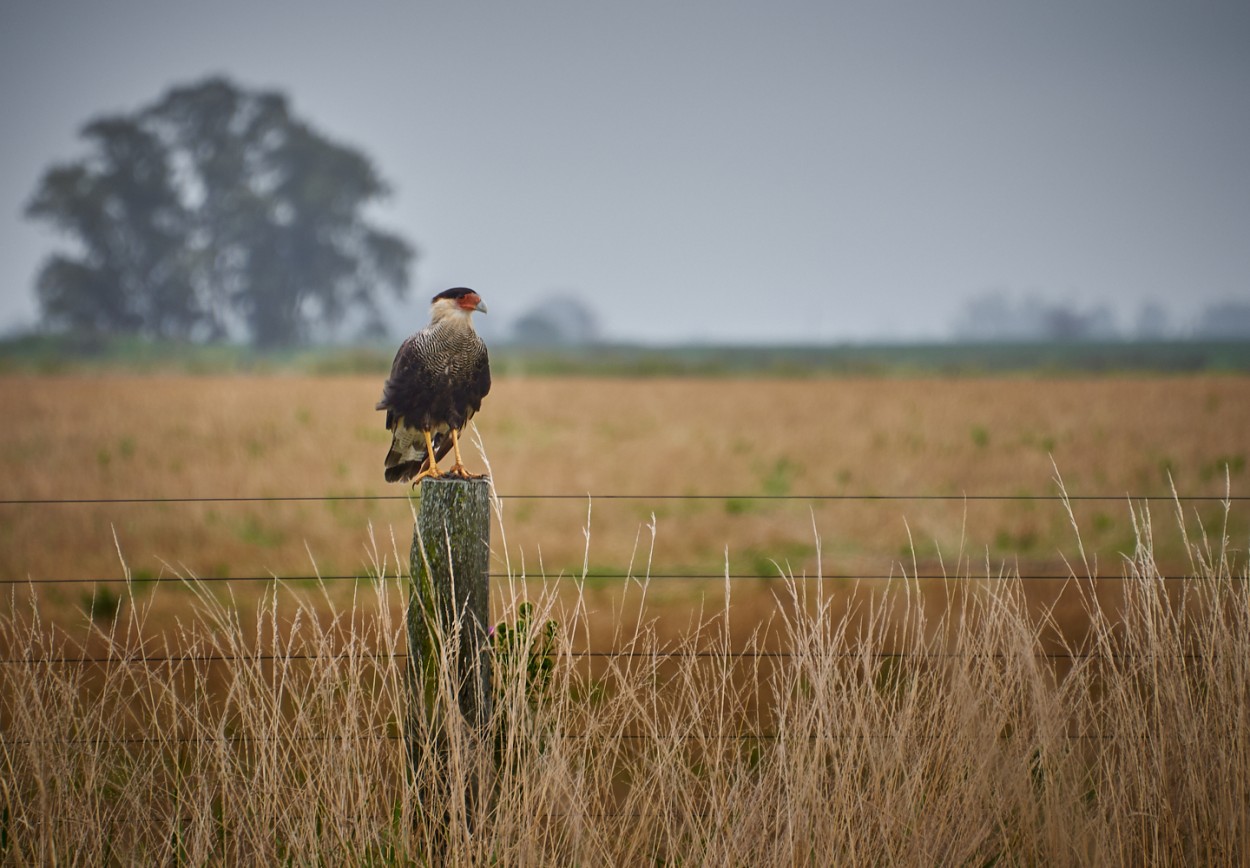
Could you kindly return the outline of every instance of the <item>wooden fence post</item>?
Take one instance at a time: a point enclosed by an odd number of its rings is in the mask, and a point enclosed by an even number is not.
[[[458,707],[469,732],[481,735],[491,714],[491,668],[489,650],[489,611],[490,501],[488,480],[427,478],[419,484],[420,500],[410,559],[411,582],[407,620],[409,647],[409,760],[417,780],[427,779],[432,769],[421,770],[422,763],[434,760],[443,775],[449,752],[448,727],[457,725],[448,719],[447,685],[455,692]],[[466,796],[471,807],[476,787],[472,783]],[[424,756],[428,746],[435,750],[435,757]],[[452,683],[439,683],[449,674]]]

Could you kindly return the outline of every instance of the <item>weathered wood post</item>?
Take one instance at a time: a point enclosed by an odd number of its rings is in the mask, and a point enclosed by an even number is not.
[[[410,702],[408,721],[409,760],[416,779],[429,781],[431,774],[448,782],[450,751],[449,728],[480,738],[491,713],[491,671],[489,651],[489,606],[490,504],[488,480],[427,478],[420,483],[420,502],[410,557],[411,583],[407,616]],[[467,776],[466,806],[470,812],[477,790],[472,769],[461,769]],[[467,728],[448,718],[452,712],[449,691],[454,692],[459,712]],[[450,799],[449,789],[442,793],[426,792],[423,798]],[[423,810],[444,814],[446,806],[423,805]]]

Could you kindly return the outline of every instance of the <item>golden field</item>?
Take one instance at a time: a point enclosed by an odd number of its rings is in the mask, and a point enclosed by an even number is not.
[[[892,380],[501,379],[485,405],[470,466],[492,469],[503,518],[491,531],[496,617],[512,619],[527,596],[539,617],[519,633],[521,660],[547,659],[552,681],[537,688],[528,670],[494,654],[494,715],[481,731],[447,714],[443,753],[431,728],[411,730],[403,578],[413,512],[403,490],[380,481],[387,436],[373,408],[381,378],[130,376],[0,377],[0,500],[310,497],[306,500],[121,503],[0,504],[0,651],[0,862],[48,864],[1240,864],[1250,849],[1250,584],[1246,564],[1247,519],[1244,498],[1250,383],[1246,378]],[[433,707],[454,709],[459,693],[444,659]],[[130,571],[132,584],[94,584]],[[540,623],[559,622],[547,646]]]
[[[1069,495],[1119,498],[1072,504],[1084,544],[1100,575],[1116,576],[1134,544],[1128,498],[1171,495],[1170,477],[1181,495],[1223,496],[1227,471],[1234,495],[1244,495],[1250,424],[1250,379],[1239,377],[1053,379],[597,379],[513,377],[497,381],[476,423],[502,505],[504,528],[493,528],[494,572],[531,577],[632,573],[755,576],[814,575],[819,547],[824,575],[972,574],[1065,575],[1079,556],[1069,516],[1055,501],[981,501],[978,495],[1056,496],[1056,466]],[[0,402],[9,421],[0,431],[0,500],[385,496],[391,500],[29,505],[0,505],[0,576],[10,581],[116,578],[123,574],[119,551],[137,579],[179,575],[213,578],[357,576],[369,571],[370,525],[382,551],[406,553],[413,521],[406,487],[383,483],[381,468],[389,437],[374,406],[381,377],[109,376],[12,376],[0,378]],[[93,592],[90,584],[47,586],[45,602],[76,611]],[[751,495],[956,496],[954,500],[751,500]],[[1156,542],[1156,555],[1168,570],[1186,565],[1183,545],[1171,535]],[[696,583],[675,579],[656,591],[687,601]],[[1246,511],[1234,508],[1230,533],[1236,548],[1246,539]],[[1189,514],[1209,520],[1220,513],[1217,503],[1188,503]],[[468,445],[468,465],[484,471],[483,455]],[[744,592],[771,590],[760,580],[741,583]],[[1170,516],[1175,506],[1163,500],[1151,508]],[[535,495],[564,495],[562,500],[527,499]]]

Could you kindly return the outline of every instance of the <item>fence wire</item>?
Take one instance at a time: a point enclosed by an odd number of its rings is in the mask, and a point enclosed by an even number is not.
[[[865,502],[1131,502],[1232,503],[1250,501],[1250,496],[1227,496],[1167,494],[1078,495],[990,494],[685,494],[497,494],[499,501],[732,501]],[[583,572],[575,570],[552,575],[533,576],[491,572],[489,578],[524,581],[643,580],[745,581],[828,581],[1069,582],[1091,581],[1071,574],[1006,574],[1002,576],[961,577],[938,573],[911,575],[899,573],[824,573],[817,575],[794,575],[782,573],[670,572]],[[183,505],[233,503],[282,503],[396,501],[416,502],[416,492],[394,495],[322,495],[0,499],[0,506],[32,507],[94,505]],[[265,575],[215,577],[145,576],[30,578],[0,577],[0,586],[164,584],[294,583],[408,581],[406,574],[379,577],[367,574],[301,575]],[[335,655],[269,654],[219,655],[205,654],[150,656],[140,655],[119,657],[43,656],[0,658],[0,665],[114,665],[240,662],[284,662],[343,659]],[[784,651],[659,651],[649,652],[586,650],[561,652],[558,656],[576,659],[645,657],[654,658],[709,657],[743,659],[785,659],[800,655]],[[867,654],[874,658],[1004,657],[1008,655],[878,651]],[[1036,652],[1030,655],[1039,659],[1066,660],[1122,659],[1125,655],[1072,652]],[[1134,581],[1133,577],[1121,575],[1093,577],[1097,583]],[[1190,575],[1163,575],[1156,578],[1170,582],[1192,580]],[[850,651],[834,654],[838,657],[863,657],[863,652]],[[377,659],[407,660],[407,654],[383,655]],[[1204,660],[1203,655],[1173,655],[1178,659]]]
[[[941,574],[823,573],[814,575],[771,573],[676,573],[654,572],[649,574],[617,572],[583,574],[579,572],[534,576],[491,572],[488,578],[551,583],[608,580],[629,580],[756,581],[794,581],[807,583],[821,581],[947,581],[952,583],[1026,581],[1091,581],[1069,574],[1006,574],[1001,577],[965,577]],[[382,577],[344,574],[340,575],[288,575],[205,577],[160,576],[156,577],[109,577],[22,579],[0,579],[0,585],[34,586],[74,584],[133,584],[139,586],[150,584],[227,584],[234,582],[304,583],[351,581],[372,583],[383,582],[407,581],[411,578],[405,574]],[[1097,576],[1093,581],[1100,583],[1133,581],[1130,576]],[[1165,575],[1156,577],[1165,581],[1185,581],[1192,577],[1181,575]]]
[[[1139,495],[1128,493],[1114,495],[944,494],[629,494],[618,493],[595,494],[587,492],[576,494],[500,494],[495,497],[501,501],[568,500],[723,501],[736,500],[763,501],[826,501],[831,502],[918,501],[973,502],[991,501],[1078,502],[1170,501],[1193,502],[1239,502],[1250,500],[1250,496],[1185,495],[1171,493]],[[393,501],[417,500],[416,493],[396,495],[327,495],[92,498],[54,498],[0,499],[0,506],[125,505],[227,503]]]

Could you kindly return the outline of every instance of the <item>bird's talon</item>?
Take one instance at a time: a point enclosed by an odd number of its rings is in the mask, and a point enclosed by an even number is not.
[[[444,475],[438,471],[437,467],[431,467],[417,474],[412,483],[413,489],[425,478],[438,478]]]

